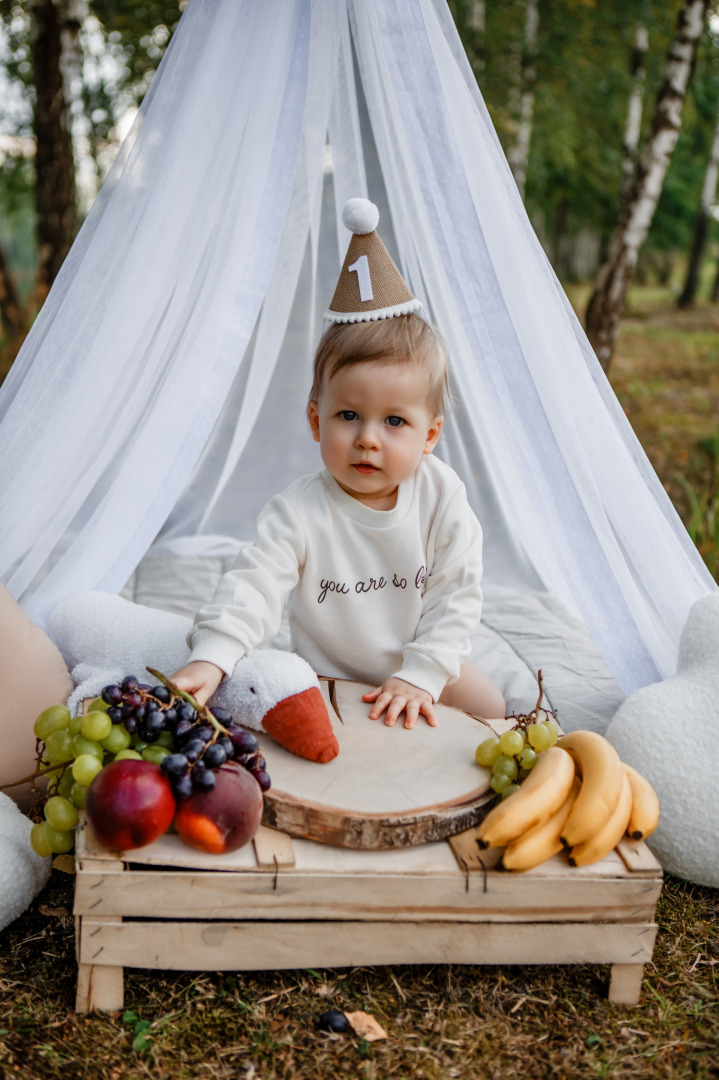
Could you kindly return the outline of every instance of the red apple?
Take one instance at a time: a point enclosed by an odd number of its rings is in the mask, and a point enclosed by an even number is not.
[[[170,784],[157,765],[143,760],[123,759],[107,764],[97,775],[88,787],[85,806],[86,816],[94,834],[102,845],[114,851],[123,851],[148,845],[166,832],[172,822],[175,810],[175,802]]]
[[[262,792],[256,780],[243,768],[227,765],[216,771],[216,783],[213,789],[205,792],[195,791],[189,797],[178,804],[175,820],[175,829],[187,844],[198,849],[218,854],[237,850],[251,840],[260,825],[263,807]]]

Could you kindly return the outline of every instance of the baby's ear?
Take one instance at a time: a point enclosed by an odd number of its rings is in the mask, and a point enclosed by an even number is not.
[[[428,430],[427,438],[422,452],[427,455],[431,453],[439,440],[443,426],[444,418],[442,415],[437,415],[432,422]]]
[[[320,442],[320,437],[319,416],[317,402],[313,400],[309,402],[307,409],[307,415],[312,435],[315,441]]]

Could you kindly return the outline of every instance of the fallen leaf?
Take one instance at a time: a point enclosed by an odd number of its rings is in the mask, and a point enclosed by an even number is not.
[[[57,907],[59,908],[52,907],[46,904],[40,904],[38,909],[40,913],[44,915],[57,917],[64,916],[69,914],[67,908],[63,907]]]
[[[371,1042],[388,1037],[386,1032],[376,1020],[373,1016],[361,1011],[351,1013],[344,1013],[348,1021],[355,1033],[364,1038],[367,1042]]]
[[[74,874],[75,872],[75,863],[74,856],[67,854],[60,854],[55,857],[52,862],[52,867],[55,869],[65,873]]]

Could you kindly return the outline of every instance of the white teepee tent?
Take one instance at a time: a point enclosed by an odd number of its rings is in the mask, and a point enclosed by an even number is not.
[[[349,196],[368,196],[381,208],[379,231],[410,286],[449,341],[457,406],[446,424],[441,453],[464,479],[485,531],[486,575],[490,584],[548,590],[582,618],[625,693],[674,672],[679,635],[693,601],[715,588],[625,418],[536,239],[443,0],[191,0],[134,125],[0,395],[0,577],[38,622],[64,598],[91,588],[117,592],[157,536],[202,551],[222,549],[223,537],[252,538],[255,515],[268,496],[319,463],[303,417],[312,355],[349,237],[338,215]]]

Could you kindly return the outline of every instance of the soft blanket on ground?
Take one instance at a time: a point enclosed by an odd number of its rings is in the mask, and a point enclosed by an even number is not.
[[[33,824],[19,809],[14,801],[7,795],[0,793],[0,930],[4,929],[26,909],[48,881],[51,859],[37,855],[30,846],[30,834]]]

